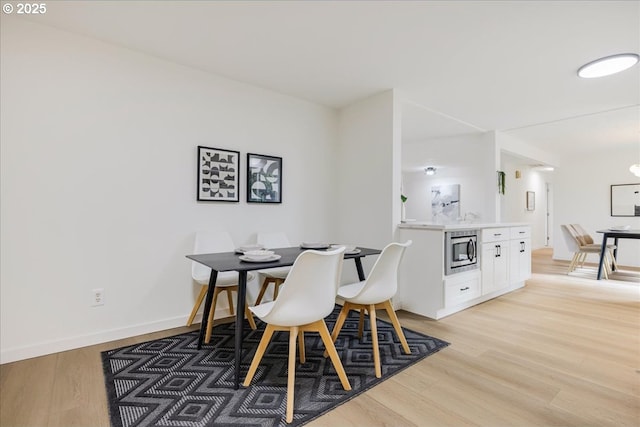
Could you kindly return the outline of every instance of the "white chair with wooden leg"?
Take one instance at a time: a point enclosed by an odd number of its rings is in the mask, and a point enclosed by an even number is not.
[[[382,309],[386,310],[400,341],[405,354],[410,354],[411,352],[391,302],[391,298],[397,293],[398,268],[406,248],[412,244],[411,239],[405,243],[392,243],[386,246],[377,260],[369,276],[366,280],[340,287],[337,296],[344,300],[344,304],[338,317],[332,333],[332,340],[335,342],[348,314],[352,309],[360,312],[359,337],[362,338],[364,319],[364,311],[366,310],[370,318],[370,324],[373,347],[373,354],[376,378],[381,378],[381,369],[376,320],[376,309]]]
[[[571,273],[579,267],[584,267],[584,263],[588,254],[600,255],[601,249],[600,245],[586,245],[579,239],[577,231],[570,225],[566,225],[562,224],[561,228],[565,242],[569,251],[574,253],[568,268],[567,274]],[[607,259],[604,265],[603,275],[606,280],[611,271],[611,267],[609,263],[609,249],[606,254]]]
[[[578,242],[581,248],[596,248],[599,254],[601,250],[601,244],[595,243],[591,235],[579,224],[570,224],[569,226],[573,231],[574,237]],[[616,249],[616,245],[612,244],[608,244],[605,254],[605,264],[609,269],[609,273],[618,269],[618,266],[614,254],[614,250]],[[583,264],[586,256],[583,257]]]
[[[264,277],[255,305],[259,305],[261,302],[270,284],[273,284],[273,301],[277,298],[280,286],[283,284],[290,270],[290,267],[282,267],[278,268],[268,269],[258,271],[259,275]],[[285,233],[279,232],[262,232],[257,234],[257,242],[266,248],[273,249],[291,247],[291,245]]]
[[[340,279],[342,267],[344,247],[333,251],[319,251],[309,250],[300,254],[291,268],[287,280],[287,285],[283,287],[278,298],[274,301],[249,308],[257,317],[267,323],[264,333],[257,349],[243,385],[249,387],[272,336],[275,331],[289,331],[289,350],[286,418],[287,424],[293,421],[296,350],[296,339],[299,343],[301,364],[305,362],[304,332],[318,332],[325,346],[344,389],[351,391],[351,387],[324,320],[334,310],[336,294]]]
[[[217,276],[211,308],[208,315],[208,322],[205,342],[209,344],[212,331],[213,321],[218,295],[222,292],[226,292],[229,306],[230,316],[234,315],[232,292],[238,292],[238,272],[219,272]],[[223,252],[233,252],[235,248],[234,244],[229,234],[225,232],[216,232],[204,231],[196,233],[194,249],[194,254],[216,253]],[[192,279],[202,286],[187,323],[187,327],[191,325],[207,293],[211,269],[197,262],[192,262]],[[252,329],[256,330],[256,326],[253,317],[246,304],[244,306],[245,313]],[[248,273],[247,278],[248,281],[255,277],[252,273]],[[203,316],[207,315],[203,312]]]

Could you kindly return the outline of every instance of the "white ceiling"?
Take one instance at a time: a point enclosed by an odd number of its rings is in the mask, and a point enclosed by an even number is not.
[[[544,149],[552,149],[562,155],[579,149],[599,149],[640,143],[640,66],[611,77],[585,80],[575,76],[578,67],[597,58],[621,52],[640,52],[640,1],[448,1],[179,1],[72,1],[48,2],[46,14],[29,19],[161,57],[172,61],[335,108],[339,108],[383,90],[395,89],[408,100],[403,111],[403,140],[411,141],[497,129]]]

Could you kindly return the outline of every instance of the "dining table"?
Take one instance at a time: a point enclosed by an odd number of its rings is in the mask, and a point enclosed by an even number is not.
[[[208,318],[206,314],[210,312],[218,272],[238,271],[238,284],[235,326],[235,365],[234,388],[238,390],[240,382],[240,364],[242,353],[244,314],[243,306],[246,300],[247,272],[252,271],[292,266],[299,255],[306,250],[315,248],[289,247],[285,248],[272,249],[280,258],[274,261],[262,262],[251,262],[240,259],[242,253],[232,252],[186,255],[188,259],[204,265],[211,269],[208,288],[205,301],[204,310],[199,333],[197,348],[201,350],[207,328]],[[380,254],[382,250],[360,247],[355,250],[344,254],[344,260],[353,259],[359,280],[366,280],[361,258]],[[320,250],[328,250],[328,246]]]
[[[640,229],[617,230],[613,229],[608,229],[604,230],[597,230],[597,233],[603,234],[599,263],[597,275],[597,280],[601,280],[602,276],[602,272],[606,256],[607,247],[609,238],[613,238],[615,247],[613,251],[613,256],[617,261],[618,241],[620,239],[640,239]],[[615,270],[615,266],[612,264],[612,270]]]

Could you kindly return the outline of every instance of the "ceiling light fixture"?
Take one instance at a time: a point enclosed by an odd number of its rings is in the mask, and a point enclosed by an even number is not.
[[[633,174],[638,177],[640,177],[640,164],[634,164],[630,166],[629,171]]]
[[[629,53],[623,53],[609,56],[595,60],[584,65],[578,69],[578,76],[584,78],[596,78],[611,75],[625,70],[637,64],[640,58],[637,54]]]
[[[424,169],[426,174],[430,176],[435,175],[436,171],[436,168],[434,167],[428,167]]]

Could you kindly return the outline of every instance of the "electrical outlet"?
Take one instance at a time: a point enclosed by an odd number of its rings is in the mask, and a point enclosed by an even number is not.
[[[92,306],[99,306],[104,305],[104,289],[102,288],[92,289],[93,296],[92,301]]]

